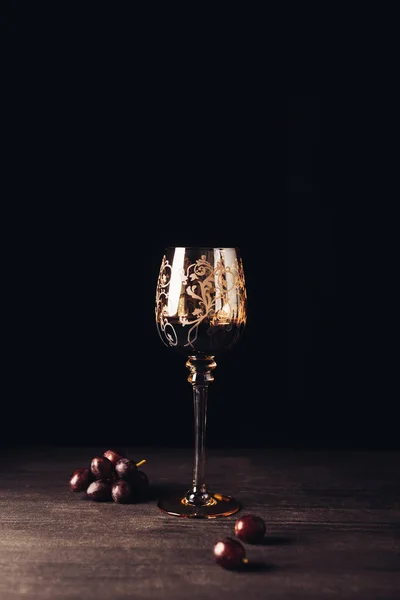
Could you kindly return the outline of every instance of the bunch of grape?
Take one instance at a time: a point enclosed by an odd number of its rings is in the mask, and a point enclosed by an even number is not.
[[[123,504],[147,501],[149,494],[149,480],[146,474],[138,468],[145,463],[145,459],[137,463],[113,450],[108,450],[101,456],[97,456],[93,458],[88,468],[80,468],[74,471],[69,480],[69,486],[72,492],[86,492],[86,496],[91,500],[99,502],[112,501]]]

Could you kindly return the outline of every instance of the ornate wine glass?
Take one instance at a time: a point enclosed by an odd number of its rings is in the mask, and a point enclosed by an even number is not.
[[[175,516],[209,518],[227,516],[238,511],[240,506],[234,498],[208,490],[204,479],[205,461],[205,441],[208,386],[214,380],[212,372],[216,366],[214,357],[231,348],[240,337],[246,322],[246,289],[242,262],[239,248],[171,247],[165,250],[157,283],[155,314],[159,335],[166,346],[173,348],[186,357],[186,365],[190,372],[188,380],[193,386],[194,409],[194,429],[195,445],[192,487],[184,495],[177,493],[160,499],[158,505],[161,510]]]

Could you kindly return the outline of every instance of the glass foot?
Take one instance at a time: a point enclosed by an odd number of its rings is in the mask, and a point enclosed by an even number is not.
[[[208,502],[203,505],[195,505],[188,503],[185,496],[179,495],[179,492],[167,497],[159,499],[158,506],[162,511],[174,516],[186,518],[208,518],[208,519],[226,516],[236,513],[241,507],[238,501],[231,497],[218,494],[211,494]]]

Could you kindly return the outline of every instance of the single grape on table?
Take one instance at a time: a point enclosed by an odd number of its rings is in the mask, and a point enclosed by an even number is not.
[[[239,541],[229,537],[216,541],[213,550],[215,561],[222,567],[229,570],[234,570],[242,568],[248,561],[245,549]]]
[[[234,530],[236,537],[245,542],[251,544],[260,544],[264,538],[266,531],[266,526],[264,520],[256,515],[250,514],[243,516],[236,521]]]

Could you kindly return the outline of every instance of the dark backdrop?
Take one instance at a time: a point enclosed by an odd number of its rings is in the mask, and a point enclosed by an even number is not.
[[[181,38],[165,36],[161,16],[144,23],[122,14],[69,15],[10,5],[2,21],[4,50],[8,59],[9,75],[7,119],[12,130],[8,151],[16,174],[9,201],[15,211],[15,235],[10,251],[10,263],[15,266],[10,315],[12,338],[9,349],[12,384],[6,395],[4,418],[10,425],[2,436],[9,443],[190,445],[192,441],[192,403],[185,365],[159,341],[154,322],[155,287],[164,246],[176,245],[240,246],[243,258],[249,298],[249,322],[243,339],[227,357],[216,357],[218,365],[210,391],[208,441],[210,446],[386,447],[396,445],[396,437],[365,401],[365,385],[355,382],[347,337],[350,321],[345,309],[346,291],[342,278],[341,217],[328,191],[324,171],[330,155],[321,144],[320,123],[327,119],[327,102],[315,88],[299,94],[278,94],[257,40],[244,56],[239,41],[221,45],[217,34],[207,53],[193,43],[188,51]]]

